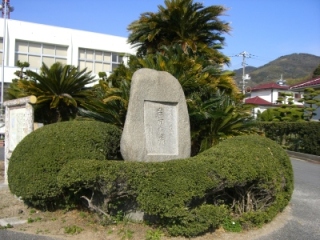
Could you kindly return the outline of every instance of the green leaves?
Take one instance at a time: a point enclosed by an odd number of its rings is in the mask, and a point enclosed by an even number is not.
[[[320,94],[320,90],[317,90],[313,88],[306,88],[304,91],[303,97],[300,102],[304,102],[305,106],[304,107],[304,118],[306,121],[310,121],[315,115],[316,117],[316,111],[320,106],[320,101],[318,98],[318,97]]]
[[[226,138],[234,136],[248,134],[255,131],[254,126],[250,112],[250,106],[243,105],[242,103],[231,97],[224,92],[216,91],[215,93],[211,93],[205,100],[201,95],[193,94],[193,101],[188,102],[192,134],[193,155],[200,151],[201,152],[215,145]]]
[[[217,63],[224,63],[228,62],[228,57],[216,58],[216,51],[212,50],[217,46],[223,44],[224,38],[222,34],[230,32],[230,28],[228,24],[218,19],[218,17],[223,14],[226,9],[221,6],[210,6],[205,8],[201,3],[194,3],[193,0],[166,0],[164,6],[158,6],[158,12],[154,13],[149,12],[141,14],[140,19],[133,22],[128,26],[129,34],[128,42],[138,48],[138,56],[144,56],[150,53],[154,53],[164,46],[168,46],[176,44],[180,45],[184,53],[188,53],[190,49],[194,53],[199,53],[210,52],[209,58]],[[203,48],[204,44],[207,47]]]
[[[118,126],[119,128],[123,128],[125,120],[129,99],[130,85],[132,81],[125,79],[125,71],[120,79],[117,79],[112,76],[106,81],[99,80],[99,84],[94,86],[92,90],[94,97],[87,102],[82,104],[83,108],[80,109],[79,114],[84,117],[88,117],[91,118]],[[125,68],[119,67],[115,74],[117,74]]]
[[[317,121],[305,122],[277,122],[262,122],[258,123],[258,127],[262,130],[267,137],[273,140],[279,144],[285,149],[297,152],[301,152],[316,155],[320,155],[320,142],[319,138],[320,132],[320,123]]]
[[[58,62],[53,64],[50,68],[44,63],[41,68],[40,74],[39,74],[28,69],[25,73],[25,78],[17,81],[10,85],[9,92],[13,97],[19,97],[33,95],[37,97],[37,101],[35,105],[35,111],[36,121],[43,122],[46,124],[61,121],[66,121],[75,118],[79,105],[87,101],[90,95],[88,90],[84,87],[89,84],[94,82],[94,77],[90,76],[91,72],[86,72],[86,68],[80,71],[75,67],[70,65],[63,65]]]
[[[72,160],[76,161],[80,161],[81,159],[102,161],[108,159],[115,159],[119,151],[119,147],[121,131],[114,126],[100,122],[94,121],[68,121],[47,125],[33,132],[24,138],[15,149],[11,159],[10,166],[8,173],[8,180],[10,184],[10,190],[15,194],[22,197],[26,201],[34,206],[41,207],[48,207],[57,206],[56,204],[61,203],[66,204],[65,200],[73,194],[63,194],[64,190],[57,184],[57,175],[65,164]],[[77,167],[67,173],[77,178],[82,176],[83,172],[79,173]],[[95,165],[88,163],[87,170],[94,169]]]
[[[191,0],[166,0],[164,6],[159,6],[156,13],[149,12],[141,14],[140,19],[130,24],[128,28],[131,32],[128,41],[138,47],[137,56],[131,56],[128,67],[122,65],[107,79],[105,83],[101,82],[95,86],[93,92],[99,96],[98,100],[83,104],[87,111],[81,111],[81,115],[112,123],[122,128],[124,123],[129,97],[130,81],[133,73],[140,68],[148,68],[168,72],[178,79],[186,96],[191,123],[193,155],[212,146],[227,137],[247,133],[250,121],[248,109],[240,105],[239,91],[232,77],[232,72],[222,70],[222,64],[228,63],[229,59],[218,50],[222,48],[224,38],[220,35],[229,31],[229,25],[219,20],[219,16],[226,10],[220,6],[211,6],[206,8],[200,3],[195,3]],[[217,96],[223,92],[223,97]]]
[[[64,165],[57,177],[58,184],[67,192],[72,192],[77,189],[84,189],[95,192],[99,199],[108,201],[109,205],[101,203],[99,207],[103,207],[105,212],[110,212],[112,202],[122,206],[134,203],[135,208],[151,216],[154,224],[166,229],[170,235],[197,236],[221,225],[230,224],[233,218],[238,218],[237,229],[242,227],[238,224],[245,221],[245,225],[259,225],[269,221],[289,203],[293,188],[293,174],[290,159],[284,150],[272,140],[257,135],[236,137],[229,139],[210,149],[192,158],[153,163],[129,161],[110,161],[80,160],[70,161]],[[234,226],[229,226],[227,230],[235,230]],[[121,206],[113,211],[122,210]]]

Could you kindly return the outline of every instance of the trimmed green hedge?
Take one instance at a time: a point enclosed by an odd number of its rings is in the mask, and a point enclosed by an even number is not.
[[[212,148],[192,158],[153,163],[125,161],[102,161],[118,154],[121,133],[116,127],[103,123],[91,121],[87,122],[72,121],[59,123],[45,126],[28,135],[18,145],[11,156],[8,172],[9,187],[12,193],[21,197],[28,204],[41,208],[68,207],[87,202],[83,200],[82,196],[92,199],[92,203],[111,215],[115,214],[119,211],[142,210],[151,222],[161,226],[172,235],[196,236],[211,230],[232,219],[243,226],[258,226],[269,221],[289,203],[293,189],[293,173],[290,160],[286,152],[272,140],[259,136],[239,136],[224,141]]]
[[[259,122],[257,126],[264,131],[265,135],[269,138],[275,141],[286,149],[288,150],[310,154],[316,155],[320,156],[320,122]]]
[[[172,235],[196,236],[220,225],[227,218],[233,218],[244,226],[258,226],[269,221],[279,212],[283,210],[290,200],[293,189],[293,173],[290,159],[284,150],[277,144],[271,140],[260,136],[240,136],[225,141],[193,158],[155,163],[129,162],[119,162],[113,161],[101,162],[93,160],[83,160],[68,162],[58,174],[58,184],[64,191],[78,199],[89,190],[87,197],[91,198],[91,193],[102,198],[100,206],[105,211],[111,213],[111,206],[120,201],[132,204],[138,209],[151,216],[156,223],[162,225]],[[95,201],[99,205],[99,198]]]
[[[228,179],[228,183],[225,188],[217,193],[220,197],[214,197],[216,201],[222,200],[229,205],[235,204],[232,211],[238,214],[243,225],[261,225],[269,221],[289,203],[293,190],[293,171],[291,162],[286,152],[280,145],[269,139],[257,136],[244,136],[231,139],[232,140],[221,143],[219,147],[210,150],[204,153],[201,157],[210,157],[218,159],[220,161],[213,161],[213,168],[221,170],[219,175],[221,179]],[[250,200],[246,199],[250,194]]]
[[[44,126],[26,136],[17,146],[11,156],[8,171],[8,177],[9,187],[12,193],[22,198],[28,204],[40,207],[53,207],[65,201],[66,196],[57,184],[57,175],[63,166],[68,162],[72,160],[83,159],[90,159],[103,160],[115,158],[119,152],[119,144],[121,135],[121,131],[112,125],[95,121],[68,121]]]

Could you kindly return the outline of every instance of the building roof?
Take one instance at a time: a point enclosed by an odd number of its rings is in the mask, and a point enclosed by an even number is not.
[[[267,83],[256,86],[251,89],[251,91],[256,91],[270,89],[279,89],[288,90],[289,88],[289,86],[284,85],[280,85],[276,83],[272,82],[271,83]]]
[[[318,78],[310,79],[312,80],[305,81],[301,83],[296,84],[291,86],[290,89],[294,90],[297,89],[303,89],[309,87],[318,87],[316,88],[320,87],[320,77],[316,77]]]
[[[257,96],[256,97],[250,98],[245,99],[245,103],[248,104],[263,105],[267,106],[271,106],[273,105],[272,103],[265,100]]]

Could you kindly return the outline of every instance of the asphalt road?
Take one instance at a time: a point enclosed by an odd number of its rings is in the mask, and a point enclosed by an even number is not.
[[[262,240],[320,240],[320,164],[295,159],[291,158],[294,171],[294,177],[295,187],[291,201],[292,211],[292,215],[283,227],[271,232],[264,236],[257,239]]]
[[[0,239],[3,240],[57,240],[57,239],[41,236],[38,235],[26,234],[18,232],[11,231],[5,230],[0,230]]]
[[[267,232],[261,236],[252,238],[249,237],[246,239],[251,240],[253,239],[258,240],[320,240],[320,167],[320,163],[314,163],[291,158],[294,171],[294,175],[295,187],[291,201],[291,206],[292,210],[289,215],[280,226]],[[42,236],[25,234],[6,230],[0,230],[0,239],[7,240],[52,240],[52,238]]]

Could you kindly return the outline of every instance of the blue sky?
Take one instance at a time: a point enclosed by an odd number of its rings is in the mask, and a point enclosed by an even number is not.
[[[230,35],[225,35],[226,44],[222,52],[226,55],[231,57],[231,69],[241,68],[242,57],[235,56],[244,51],[253,55],[246,59],[247,65],[258,67],[263,65],[282,56],[294,53],[307,53],[320,56],[320,0],[193,0],[197,2],[202,2],[204,6],[217,5],[222,5],[229,9],[221,19],[231,24],[232,30]],[[164,5],[164,0],[59,0],[10,0],[11,5],[15,10],[11,14],[11,19],[70,28],[126,37],[128,36],[127,26],[135,20],[139,19],[140,14],[147,11],[156,12],[159,5]]]

